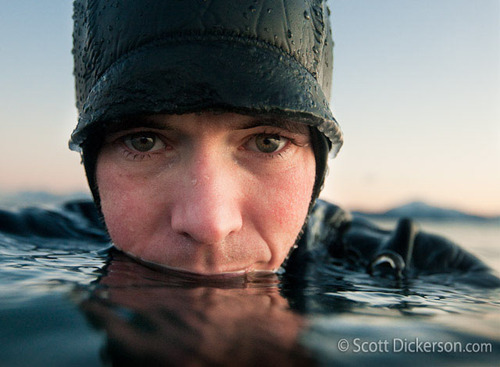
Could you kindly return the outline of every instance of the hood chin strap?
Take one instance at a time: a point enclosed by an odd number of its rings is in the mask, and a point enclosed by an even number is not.
[[[319,132],[316,128],[310,127],[311,139],[316,162],[316,172],[315,181],[307,215],[303,225],[293,245],[287,255],[281,267],[285,267],[288,260],[294,251],[299,247],[299,243],[307,228],[309,219],[317,200],[323,188],[325,179],[328,172],[328,159],[331,143],[326,137],[326,136]]]
[[[86,175],[89,187],[90,188],[94,203],[99,213],[101,218],[103,219],[103,214],[102,214],[100,197],[98,189],[96,174],[97,160],[98,154],[101,148],[103,139],[99,134],[95,134],[90,137],[82,144],[81,157],[82,164],[84,165]]]
[[[311,140],[315,157],[316,173],[314,186],[310,205],[309,209],[308,214],[310,214],[313,207],[321,192],[323,188],[325,179],[328,172],[328,161],[329,153],[331,149],[331,143],[329,139],[316,128],[310,126]]]

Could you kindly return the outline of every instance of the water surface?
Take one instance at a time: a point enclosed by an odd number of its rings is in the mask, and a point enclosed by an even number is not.
[[[212,280],[203,283],[175,274],[164,273],[146,268],[100,242],[17,237],[0,233],[0,364],[7,366],[85,366],[123,364],[172,365],[342,365],[349,366],[411,363],[415,365],[497,365],[500,355],[500,290],[484,289],[461,283],[449,275],[433,275],[405,281],[372,277],[367,274],[346,270],[332,262],[309,270],[299,278],[289,274],[259,275],[234,278],[229,281]],[[472,224],[423,223],[425,230],[444,234],[459,242],[499,271],[498,228],[482,228]]]

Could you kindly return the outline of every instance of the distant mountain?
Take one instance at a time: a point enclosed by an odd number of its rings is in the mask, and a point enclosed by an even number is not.
[[[63,203],[63,202],[71,200],[90,199],[90,194],[83,192],[76,192],[65,194],[55,194],[43,191],[21,191],[17,192],[0,192],[0,206],[5,208],[14,207],[21,207]]]
[[[407,217],[415,219],[427,219],[449,221],[500,221],[500,217],[486,217],[474,215],[452,209],[449,209],[432,206],[420,201],[416,201],[382,212],[371,212],[353,211],[354,214],[366,217],[384,219],[394,219],[396,218]]]

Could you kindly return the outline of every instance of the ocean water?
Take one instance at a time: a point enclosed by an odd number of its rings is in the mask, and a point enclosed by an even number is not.
[[[109,365],[186,366],[289,366],[293,365],[348,366],[410,365],[425,366],[498,366],[500,358],[500,290],[479,288],[454,282],[453,278],[443,275],[400,281],[376,278],[329,264],[310,270],[300,280],[281,274],[263,276],[256,275],[226,280],[195,281],[175,274],[154,271],[137,263],[103,243],[73,240],[57,241],[36,237],[25,238],[0,233],[0,366],[105,366]],[[456,241],[500,273],[500,227],[491,224],[424,222],[420,225],[426,231],[442,234]],[[391,228],[393,223],[381,222],[381,226]]]

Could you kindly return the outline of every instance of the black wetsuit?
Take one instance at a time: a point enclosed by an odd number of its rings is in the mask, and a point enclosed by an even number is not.
[[[421,275],[440,274],[451,274],[458,280],[485,287],[500,287],[500,281],[483,262],[457,245],[442,237],[419,231],[414,223],[408,219],[401,219],[393,231],[382,230],[368,221],[351,215],[337,206],[318,200],[313,209],[304,232],[297,246],[285,264],[286,272],[302,273],[309,267],[326,262],[356,271],[366,272],[376,277],[392,277],[396,279],[413,278]],[[109,238],[92,201],[74,201],[55,209],[27,208],[16,211],[0,210],[0,233],[13,236],[50,238],[68,240],[73,239],[105,244],[109,243]]]
[[[417,277],[421,275],[444,274],[451,274],[454,280],[485,287],[500,287],[500,279],[493,275],[490,268],[477,258],[453,242],[441,236],[419,231],[418,226],[409,218],[400,219],[394,230],[382,230],[368,220],[354,216],[335,205],[318,200],[311,214],[304,234],[300,240],[298,246],[287,263],[288,270],[299,271],[305,263],[312,264],[322,261],[328,261],[343,267],[358,271],[363,271],[375,276],[390,277],[398,279]]]

